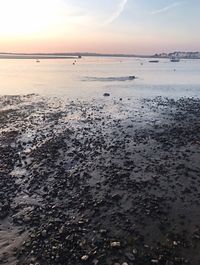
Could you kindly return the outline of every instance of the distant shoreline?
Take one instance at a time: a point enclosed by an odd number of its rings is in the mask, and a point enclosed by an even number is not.
[[[72,56],[71,57],[67,56],[56,56],[52,55],[52,56],[47,55],[49,56],[41,55],[1,55],[0,53],[0,59],[31,59],[38,60],[49,59],[47,60],[52,59],[78,59],[78,57]]]
[[[140,55],[136,55],[116,54],[106,54],[86,53],[29,53],[31,54],[25,53],[0,53],[0,59],[40,59],[38,60],[47,59],[79,59],[82,57],[106,57],[125,58],[152,58],[152,56],[148,55],[146,56]]]
[[[91,53],[1,53],[0,51],[0,59],[34,59],[38,60],[47,59],[79,59],[82,57],[104,57],[123,58],[147,58],[152,59],[150,58],[163,59],[169,59],[172,57],[173,53],[164,56],[159,54],[151,55],[145,55],[125,54],[111,54]],[[180,59],[200,59],[200,57],[193,57],[181,56]]]

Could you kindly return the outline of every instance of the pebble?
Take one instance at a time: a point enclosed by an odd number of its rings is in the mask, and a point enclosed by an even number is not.
[[[110,246],[114,248],[117,248],[121,247],[121,243],[117,241],[113,241],[115,242],[111,242],[110,245]]]
[[[85,255],[81,257],[82,262],[83,261],[87,261],[89,258],[89,256],[87,255]]]
[[[45,230],[42,231],[42,236],[45,237],[47,236],[47,231]]]
[[[159,262],[159,260],[153,259],[151,261],[152,264],[158,264]]]
[[[135,256],[138,252],[136,248],[133,249],[133,254],[135,254]]]
[[[134,261],[135,260],[135,256],[133,254],[129,253],[125,253],[125,255],[129,261]]]

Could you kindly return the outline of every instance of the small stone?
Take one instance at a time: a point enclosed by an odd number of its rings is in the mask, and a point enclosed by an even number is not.
[[[112,194],[112,199],[117,201],[121,199],[121,195],[119,194],[114,194],[113,196]]]
[[[194,234],[194,239],[195,239],[199,240],[200,238],[200,236],[196,234],[195,236]]]
[[[89,256],[87,255],[85,255],[81,257],[82,262],[83,261],[87,261],[89,258]]]
[[[25,223],[27,223],[31,221],[31,218],[29,216],[25,216],[23,220],[24,220]]]
[[[95,259],[91,262],[95,265],[97,265],[99,262],[99,260],[97,259]]]
[[[137,249],[134,248],[133,250],[133,254],[137,254],[138,253]]]
[[[113,241],[115,242],[111,242],[110,246],[114,248],[116,248],[121,247],[121,243],[117,241]]]
[[[159,262],[159,260],[152,259],[151,262],[151,263],[156,264],[160,263]]]
[[[63,234],[65,230],[65,226],[62,226],[59,230],[59,234]]]
[[[108,93],[104,93],[103,96],[105,97],[109,97],[111,95]]]
[[[45,230],[42,231],[42,236],[45,237],[47,236],[47,231]]]
[[[102,234],[106,234],[107,232],[107,230],[103,229],[102,228],[99,232]]]
[[[134,261],[135,260],[135,256],[134,255],[130,253],[126,253],[125,255],[129,261]]]

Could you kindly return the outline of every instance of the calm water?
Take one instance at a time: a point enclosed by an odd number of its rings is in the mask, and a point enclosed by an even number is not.
[[[167,96],[173,97],[186,96],[191,96],[200,97],[200,60],[183,60],[178,63],[172,63],[166,59],[162,59],[158,64],[148,63],[149,59],[125,58],[114,58],[86,57],[79,60],[73,66],[73,60],[41,60],[40,64],[33,60],[0,60],[0,95],[37,93],[48,96],[54,96],[70,98],[83,98],[85,99],[102,97],[103,93],[108,92],[117,97],[126,96],[126,97]],[[134,80],[128,80],[127,77],[133,75],[138,78]]]

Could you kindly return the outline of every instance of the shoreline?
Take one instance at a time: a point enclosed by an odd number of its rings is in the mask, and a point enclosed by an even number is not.
[[[1,60],[6,59],[6,60],[9,59],[17,59],[21,60],[22,59],[26,60],[31,59],[40,60],[49,59],[47,60],[52,59],[78,59],[80,58],[73,56],[75,57],[71,56],[72,57],[68,56],[45,56],[37,55],[39,56],[29,55],[21,55],[17,56],[19,55],[4,56],[0,55],[0,58]]]
[[[109,98],[100,100],[82,101],[64,101],[56,99],[47,99],[34,94],[24,96],[8,96],[0,97],[1,108],[0,113],[1,128],[0,133],[0,148],[1,160],[0,173],[1,179],[0,186],[0,263],[21,265],[32,264],[58,264],[135,265],[148,265],[152,264],[171,265],[185,264],[198,265],[200,261],[199,249],[200,245],[200,191],[199,187],[200,179],[199,137],[200,125],[200,98],[182,98],[177,100],[159,97],[152,99],[134,100],[125,98],[121,100]]]

